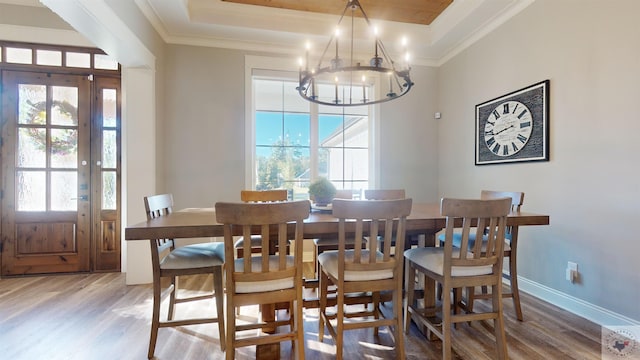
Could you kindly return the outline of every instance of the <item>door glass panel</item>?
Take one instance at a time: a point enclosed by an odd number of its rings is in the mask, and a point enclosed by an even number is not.
[[[62,52],[58,51],[42,50],[38,49],[36,52],[36,63],[39,65],[58,66],[62,66]]]
[[[103,165],[102,163],[103,168],[116,168],[116,157],[117,153],[116,138],[116,130],[103,130]]]
[[[18,93],[19,109],[19,118],[18,120],[19,124],[37,124],[41,125],[46,124],[46,85],[40,85],[20,84]]]
[[[70,67],[90,68],[90,54],[86,53],[68,52],[66,54],[66,65]]]
[[[78,135],[77,130],[71,129],[51,129],[51,167],[58,168],[77,168],[77,157]]]
[[[32,64],[32,49],[7,47],[6,50],[6,62],[11,63]]]
[[[46,173],[43,171],[17,171],[16,175],[17,183],[17,211],[46,211]]]
[[[30,128],[19,128],[18,133],[18,143],[17,166],[19,167],[42,168],[46,166],[46,130],[43,128]]]
[[[117,192],[116,179],[116,171],[103,171],[102,175],[102,210],[116,210],[116,196]]]
[[[117,106],[116,99],[116,89],[103,89],[103,127],[115,127],[116,125]]]
[[[77,184],[77,173],[68,171],[51,171],[51,210],[56,211],[76,211],[77,209]]]
[[[53,104],[52,108],[51,121],[52,125],[78,125],[78,114],[77,110],[78,104],[78,89],[75,87],[66,87],[52,86],[52,100]]]
[[[94,57],[94,68],[99,69],[114,70],[118,70],[118,62],[114,60],[107,55],[99,54],[95,54]]]

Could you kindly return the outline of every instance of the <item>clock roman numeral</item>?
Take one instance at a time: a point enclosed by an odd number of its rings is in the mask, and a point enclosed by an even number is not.
[[[525,142],[526,144],[527,138],[521,134],[518,134],[517,137],[517,139],[521,141],[524,145]]]
[[[518,108],[520,104],[518,102],[514,108],[512,113],[515,113],[516,109]]]
[[[505,103],[503,106],[503,114],[508,114],[509,112],[509,103]]]
[[[527,112],[526,108],[525,110],[524,110],[517,116],[519,120],[520,119],[527,113]]]
[[[495,139],[496,138],[492,137],[487,140],[486,141],[488,147],[490,147],[494,142],[495,144]]]
[[[501,147],[502,146],[498,143],[496,143],[495,146],[492,151],[496,154],[498,154]]]
[[[494,135],[493,130],[492,128],[491,130],[485,131],[485,135],[488,136],[492,136]]]
[[[511,143],[514,152],[517,152],[518,150],[518,148],[516,144],[512,142],[512,145]]]
[[[507,146],[506,145],[503,149],[503,155],[505,155],[505,156],[509,154],[509,147]]]
[[[531,122],[529,121],[521,123],[520,122],[520,127],[521,129],[527,127],[531,126]]]
[[[498,111],[496,110],[494,110],[493,113],[494,116],[497,120],[500,116],[500,115]]]

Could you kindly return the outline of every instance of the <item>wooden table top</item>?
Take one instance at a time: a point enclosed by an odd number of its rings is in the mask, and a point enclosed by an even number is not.
[[[181,238],[214,237],[223,235],[222,225],[216,222],[214,208],[188,208],[177,211],[165,216],[127,226],[125,230],[125,240],[144,240],[160,238]],[[413,203],[411,214],[407,217],[407,232],[435,233],[445,227],[445,218],[440,214],[439,203]],[[305,221],[304,228],[304,234],[306,238],[326,234],[337,234],[338,220],[330,213],[313,211]],[[525,226],[530,225],[549,225],[549,215],[522,212],[516,213],[509,214],[507,225]]]

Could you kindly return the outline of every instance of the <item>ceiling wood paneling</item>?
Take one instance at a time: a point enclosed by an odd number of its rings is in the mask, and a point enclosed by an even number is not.
[[[403,0],[399,1],[379,0],[360,0],[360,3],[368,18],[406,23],[413,23],[417,24],[428,25],[443,11],[454,1],[452,0]],[[221,0],[228,2],[250,5],[263,6],[286,9],[340,15],[344,9],[346,4],[345,0],[231,0]],[[360,15],[359,10],[354,14]]]

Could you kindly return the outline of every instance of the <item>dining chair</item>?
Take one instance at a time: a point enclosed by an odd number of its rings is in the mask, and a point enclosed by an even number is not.
[[[285,189],[278,189],[274,190],[241,190],[241,201],[246,202],[269,202],[288,201],[288,191]],[[253,254],[261,252],[261,240],[260,235],[254,235],[248,243],[244,241],[244,238],[238,239],[234,245],[236,252],[236,256],[239,258],[243,257],[245,252]],[[274,250],[275,243],[271,241],[270,246],[271,250]],[[287,253],[289,250],[289,243],[287,243]]]
[[[338,250],[324,252],[317,257],[320,264],[320,297],[319,340],[323,341],[325,324],[336,345],[336,359],[343,359],[344,331],[372,327],[376,336],[380,326],[390,326],[395,344],[396,358],[405,359],[402,326],[402,292],[403,258],[402,253],[396,256],[391,256],[391,239],[396,237],[400,246],[405,239],[406,217],[411,213],[412,199],[384,200],[352,200],[334,199],[333,204],[333,214],[338,220]],[[372,293],[368,303],[372,304],[371,308],[355,311],[345,306],[347,298],[355,293]],[[380,310],[380,295],[382,291],[392,293],[393,310],[391,316],[386,319]],[[385,240],[382,247],[378,247],[378,242],[370,240],[368,249],[361,249],[365,233],[371,236],[382,235]],[[335,288],[336,305],[335,310],[327,308],[330,282]],[[353,232],[355,241],[353,249],[347,249],[345,245],[347,234]],[[359,318],[357,322],[345,322],[345,318]]]
[[[365,199],[370,200],[386,200],[403,199],[406,197],[404,189],[369,189],[364,191],[364,195]],[[403,251],[415,245],[418,245],[418,239],[417,235],[407,234],[405,236],[404,247]],[[391,243],[393,249],[393,253],[395,253],[396,242],[394,237]],[[380,248],[380,242],[383,240],[379,237],[378,240]]]
[[[405,250],[406,274],[405,334],[409,332],[411,319],[424,325],[442,341],[443,359],[447,360],[452,358],[452,326],[456,323],[493,319],[496,344],[496,359],[507,359],[507,348],[504,327],[501,284],[507,214],[510,212],[511,198],[488,200],[472,200],[443,198],[441,202],[441,214],[446,217],[445,240],[442,247],[421,247]],[[427,306],[423,308],[415,298],[415,283],[416,271],[443,285],[443,294],[450,294],[456,289],[478,286],[491,286],[492,306],[490,311],[480,313],[458,312],[459,304],[455,295],[453,305],[449,296],[444,296],[439,308]],[[472,251],[460,251],[468,248],[471,234],[475,231],[476,237],[481,237],[485,228],[487,232],[487,241],[483,246],[482,242],[475,242]],[[461,246],[457,249],[453,245],[454,228],[461,226]],[[425,293],[425,304],[430,304],[430,299],[435,300],[435,294]],[[473,227],[477,221],[477,228]]]
[[[309,201],[301,201],[264,203],[231,203],[219,202],[215,204],[216,222],[223,224],[224,234],[225,254],[226,258],[232,258],[234,249],[234,235],[242,235],[245,239],[255,234],[261,234],[261,256],[248,256],[226,262],[227,337],[226,348],[226,360],[234,359],[236,348],[254,345],[276,343],[291,340],[297,359],[304,359],[304,329],[302,311],[302,292],[303,220],[308,218],[310,212]],[[293,303],[288,319],[279,320],[270,316],[263,316],[262,321],[238,323],[235,313],[236,307],[251,305],[268,305],[276,303]],[[251,330],[262,330],[267,331],[285,325],[289,325],[289,331],[283,333],[281,328],[274,334],[264,333],[238,337],[236,333]],[[294,254],[289,256],[284,250],[293,232]],[[271,237],[277,239],[278,244],[274,253],[270,253],[268,243]]]
[[[150,239],[151,254],[153,275],[153,306],[152,321],[148,354],[148,358],[153,358],[155,350],[159,328],[193,325],[211,323],[218,323],[221,350],[225,350],[225,332],[223,302],[223,284],[222,269],[224,262],[224,244],[220,242],[210,242],[177,247],[173,239]],[[200,274],[211,274],[213,278],[213,292],[204,295],[200,294],[192,296],[178,297],[178,277],[186,275],[197,275]],[[217,312],[216,317],[205,317],[174,320],[174,316],[176,304],[193,301],[204,300],[214,298]],[[145,208],[148,220],[168,215],[172,212],[173,204],[173,196],[169,193],[144,197]],[[161,302],[169,295],[169,304],[167,320],[161,322],[160,317]],[[163,292],[162,285],[162,278],[170,278],[170,284]]]
[[[518,225],[513,226],[507,226],[505,236],[504,257],[508,259],[509,269],[508,273],[503,273],[503,277],[510,281],[510,292],[507,293],[503,292],[503,298],[512,298],[517,319],[523,322],[523,315],[521,307],[517,275],[517,256],[518,234]],[[515,213],[519,213],[524,200],[524,192],[510,192],[482,190],[480,198],[484,200],[491,199],[495,199],[507,197],[512,199],[511,206],[511,212]],[[474,287],[467,290],[467,302],[466,307],[472,312],[475,299],[488,299],[492,296],[487,293],[485,286],[479,294]],[[454,231],[453,240],[453,247],[461,247],[461,236],[459,231]],[[469,249],[471,252],[475,242],[475,232],[471,232],[469,240]],[[444,240],[444,234],[439,234],[439,240],[441,244]],[[483,245],[487,240],[486,235],[483,235]]]
[[[317,260],[319,254],[329,250],[337,250],[338,246],[338,239],[334,236],[321,236],[313,239],[314,247],[313,258],[315,266],[315,273],[317,278],[319,275],[319,264]],[[334,195],[334,199],[353,199],[353,190],[349,189],[338,189]],[[354,240],[350,237],[345,238],[345,244],[347,248],[353,248]],[[366,247],[366,242],[362,244]]]

